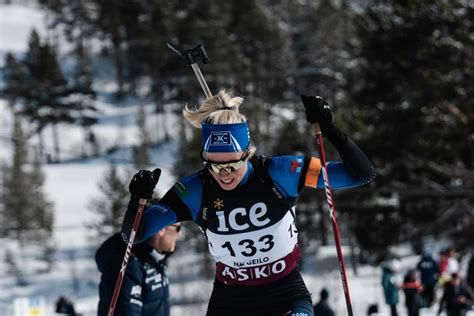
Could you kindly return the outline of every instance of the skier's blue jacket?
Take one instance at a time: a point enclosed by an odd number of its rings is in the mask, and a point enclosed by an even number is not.
[[[152,247],[146,243],[141,243],[133,246],[131,255],[126,269],[124,278],[114,313],[117,316],[170,316],[169,291],[169,283],[166,273],[166,256],[155,253]],[[125,250],[126,246],[120,234],[115,234],[104,242],[97,251],[95,257],[98,268],[101,273],[101,279],[99,287],[99,293],[98,316],[107,315],[109,307]]]

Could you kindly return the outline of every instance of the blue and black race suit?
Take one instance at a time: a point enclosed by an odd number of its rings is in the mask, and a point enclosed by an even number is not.
[[[298,197],[304,187],[324,188],[321,164],[319,158],[300,156],[283,156],[268,158],[261,156],[249,159],[247,171],[241,182],[235,189],[228,191],[222,189],[205,168],[189,176],[180,179],[165,195],[158,204],[150,206],[146,211],[138,235],[140,239],[146,239],[163,227],[179,221],[193,221],[201,227],[208,241],[209,250],[216,262],[216,279],[207,315],[217,315],[232,310],[256,315],[255,304],[259,305],[258,311],[283,311],[291,308],[292,302],[303,300],[312,301],[301,276],[296,268],[301,255],[297,242],[298,231],[295,224],[296,211],[295,206]],[[337,148],[344,162],[329,162],[326,170],[330,181],[331,187],[335,189],[356,187],[372,181],[375,173],[370,162],[354,143],[348,140],[342,148]],[[133,209],[136,202],[132,201],[129,209]]]

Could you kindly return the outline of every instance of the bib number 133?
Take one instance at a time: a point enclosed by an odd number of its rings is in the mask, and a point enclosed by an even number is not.
[[[239,249],[244,248],[240,253],[242,255],[248,257],[254,256],[258,251],[263,252],[267,252],[271,250],[274,246],[273,235],[265,235],[260,237],[256,243],[250,239],[244,239],[238,242]],[[236,255],[234,250],[230,241],[226,241],[221,247],[228,250],[231,256],[235,257]]]

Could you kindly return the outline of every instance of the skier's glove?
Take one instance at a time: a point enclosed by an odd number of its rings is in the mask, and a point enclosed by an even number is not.
[[[161,174],[161,169],[157,168],[153,172],[146,170],[141,170],[134,175],[129,185],[129,190],[133,197],[139,199],[143,198],[144,199],[151,199],[153,194],[154,189],[158,181]]]
[[[336,127],[333,125],[332,120],[333,119],[331,110],[328,104],[322,97],[318,96],[311,96],[301,95],[301,99],[305,108],[307,121],[312,124],[319,123],[320,128],[322,132],[340,152],[340,145],[346,144],[347,140],[347,136],[343,133]]]
[[[306,116],[307,121],[312,124],[319,123],[322,131],[328,128],[332,123],[332,113],[330,108],[328,104],[322,97],[318,96],[311,96],[301,95],[301,99],[305,108]]]

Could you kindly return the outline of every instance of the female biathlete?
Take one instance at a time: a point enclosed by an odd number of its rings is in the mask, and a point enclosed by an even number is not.
[[[207,99],[196,109],[184,108],[183,115],[194,126],[202,129],[202,149],[200,155],[205,167],[179,180],[164,196],[158,204],[153,204],[146,209],[137,234],[137,241],[148,238],[167,225],[184,221],[193,221],[201,227],[208,241],[209,250],[216,262],[216,276],[206,315],[313,315],[311,297],[297,267],[301,254],[297,241],[298,231],[295,225],[295,203],[303,187],[324,188],[320,159],[314,157],[292,156],[267,157],[254,155],[256,148],[252,144],[246,117],[238,111],[243,101],[242,97],[234,97],[226,91],[221,91],[216,95]],[[372,165],[366,156],[346,135],[333,125],[331,112],[325,101],[319,97],[302,95],[308,123],[319,123],[323,133],[335,147],[343,160],[328,163],[327,168],[332,188],[350,188],[366,184],[374,178],[375,173]],[[161,172],[157,169],[152,172],[143,170],[134,175],[129,187],[132,196],[123,223],[123,236],[129,236],[140,198],[150,199]]]

